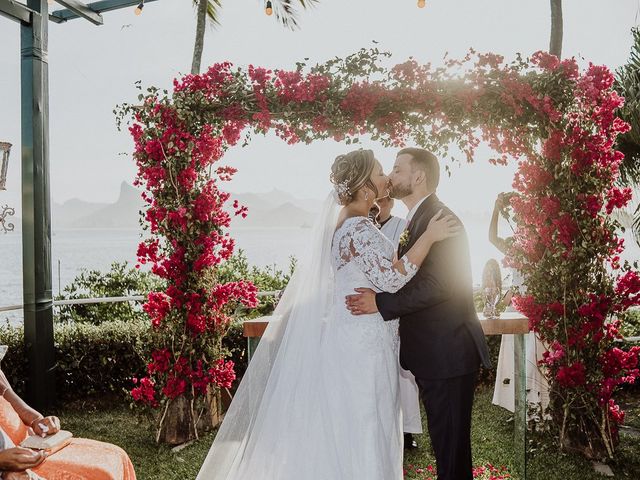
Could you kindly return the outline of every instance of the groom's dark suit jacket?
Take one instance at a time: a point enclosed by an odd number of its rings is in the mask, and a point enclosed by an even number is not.
[[[377,293],[376,298],[378,309],[385,320],[400,318],[400,361],[403,368],[411,371],[416,378],[431,380],[450,378],[472,373],[478,370],[480,363],[489,368],[490,362],[486,340],[474,307],[472,279],[467,235],[464,231],[459,235],[434,244],[415,277],[396,293]],[[407,245],[399,247],[399,259],[406,253],[426,229],[431,218],[442,208],[444,215],[453,215],[462,226],[460,220],[432,193],[418,208],[408,226],[410,236]]]

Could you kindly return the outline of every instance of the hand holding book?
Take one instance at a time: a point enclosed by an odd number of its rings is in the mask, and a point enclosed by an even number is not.
[[[53,435],[59,432],[61,428],[61,426],[59,418],[54,416],[49,416],[47,417],[41,417],[34,420],[30,425],[36,435],[44,438],[48,435]]]

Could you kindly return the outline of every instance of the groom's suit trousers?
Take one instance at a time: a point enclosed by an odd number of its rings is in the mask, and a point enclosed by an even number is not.
[[[470,374],[446,379],[428,380],[416,378],[420,393],[426,412],[429,432],[437,462],[437,470],[438,480],[472,480],[472,460],[470,436],[472,408],[477,377],[477,372]]]

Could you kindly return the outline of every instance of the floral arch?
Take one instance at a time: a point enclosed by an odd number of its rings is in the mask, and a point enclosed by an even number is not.
[[[625,351],[614,346],[627,308],[640,304],[640,275],[629,266],[619,264],[624,242],[615,235],[618,226],[609,214],[629,202],[632,191],[615,186],[622,154],[615,150],[616,137],[630,128],[614,114],[624,101],[612,88],[613,77],[606,67],[591,65],[582,72],[573,58],[563,61],[542,52],[506,64],[500,55],[471,52],[462,60],[449,60],[438,69],[409,60],[390,69],[383,66],[388,53],[364,49],[353,55],[310,67],[300,62],[294,71],[272,71],[251,66],[246,71],[221,62],[204,73],[175,80],[172,94],[152,88],[139,96],[140,106],[124,105],[119,112],[119,120],[134,118],[130,128],[135,144],[134,157],[138,167],[137,184],[143,186],[148,205],[142,222],[152,236],[138,246],[139,263],[151,263],[153,272],[167,281],[166,291],[151,293],[144,307],[152,322],[157,347],[148,366],[148,373],[131,392],[136,401],[166,410],[180,398],[190,404],[192,432],[196,436],[194,405],[212,389],[229,386],[236,376],[220,342],[229,327],[231,309],[239,302],[252,307],[257,300],[255,287],[247,282],[219,283],[216,268],[233,253],[234,243],[227,232],[231,216],[223,208],[231,198],[221,187],[237,170],[219,163],[226,149],[250,138],[251,133],[273,131],[289,144],[331,138],[353,144],[365,132],[385,146],[418,145],[444,156],[450,144],[457,144],[471,163],[479,142],[486,142],[496,153],[492,163],[520,162],[513,186],[519,195],[512,199],[517,225],[506,263],[522,271],[527,280],[527,296],[517,297],[517,306],[530,320],[530,326],[549,347],[543,362],[551,387],[551,411],[563,449],[577,449],[591,457],[613,456],[623,415],[613,398],[618,386],[638,376],[638,346]],[[246,216],[246,208],[233,201],[234,214]]]

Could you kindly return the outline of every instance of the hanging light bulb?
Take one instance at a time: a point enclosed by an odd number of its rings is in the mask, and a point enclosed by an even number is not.
[[[48,4],[50,5],[54,3],[54,0],[48,0]]]
[[[273,12],[272,3],[270,0],[268,0],[266,4],[265,12],[267,16],[271,16]]]
[[[418,0],[417,5],[420,8],[424,8],[426,4],[426,0]]]
[[[142,15],[141,14],[144,7],[144,1],[141,1],[139,5],[136,8],[134,12],[136,16]]]

